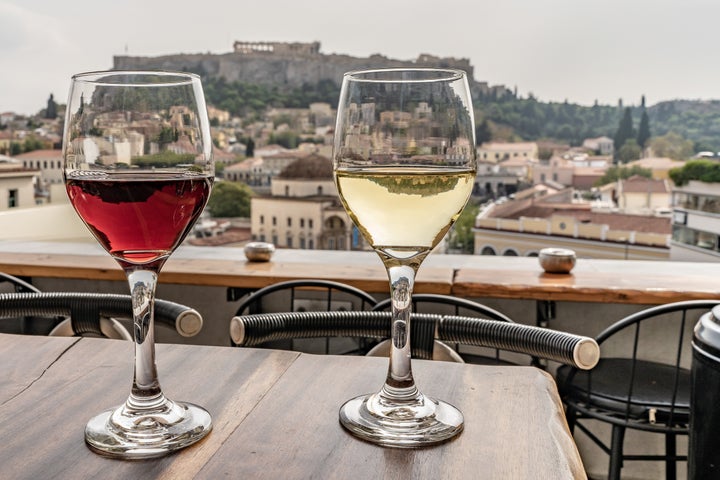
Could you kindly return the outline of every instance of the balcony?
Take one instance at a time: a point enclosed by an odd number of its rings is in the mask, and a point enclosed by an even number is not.
[[[523,323],[547,325],[553,328],[593,337],[617,319],[650,305],[689,299],[720,298],[713,273],[706,264],[689,262],[599,260],[579,259],[571,275],[544,274],[536,258],[430,254],[418,275],[415,292],[451,294],[480,301]],[[182,245],[168,262],[160,276],[158,297],[187,304],[201,312],[205,320],[203,332],[189,340],[165,329],[158,329],[157,342],[229,346],[228,324],[243,294],[282,280],[298,278],[323,278],[349,283],[370,293],[380,299],[388,296],[387,278],[379,260],[373,252],[359,252],[279,249],[270,263],[248,263],[240,247],[199,247]],[[9,213],[0,215],[0,229],[6,233],[0,243],[0,271],[28,278],[41,290],[127,293],[123,271],[86,233],[74,214],[65,207],[43,207],[30,223],[20,223]],[[590,477],[601,476],[607,466],[607,457],[578,433],[577,442]],[[664,470],[659,463],[628,462],[623,472],[625,478],[659,478]],[[629,431],[626,446],[663,451],[662,437]],[[35,230],[54,235],[51,239],[38,234]]]

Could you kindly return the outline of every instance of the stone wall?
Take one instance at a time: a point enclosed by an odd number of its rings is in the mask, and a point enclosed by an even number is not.
[[[238,81],[248,83],[297,87],[307,84],[315,84],[322,80],[330,80],[340,85],[343,73],[359,69],[418,66],[459,68],[467,72],[473,90],[487,88],[487,84],[474,81],[474,70],[468,59],[442,58],[422,53],[416,60],[408,61],[391,59],[381,55],[374,55],[366,58],[362,58],[336,54],[303,54],[293,55],[276,52],[263,52],[212,54],[179,54],[154,57],[114,56],[113,69],[159,69],[181,71],[190,71],[204,75],[224,77],[228,82]]]

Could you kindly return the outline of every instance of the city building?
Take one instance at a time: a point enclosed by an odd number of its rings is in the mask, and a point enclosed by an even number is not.
[[[19,161],[6,156],[0,156],[0,211],[4,211],[24,207],[30,207],[36,205],[35,182],[35,178],[39,173],[37,169],[25,168]]]
[[[709,183],[698,181],[691,181],[686,185],[674,187],[672,193],[672,240],[670,246],[670,260],[683,261],[716,262],[720,261],[720,183]]]
[[[601,137],[585,139],[582,146],[587,149],[595,152],[600,155],[607,156],[612,156],[614,153],[614,143],[613,139],[605,136],[601,136]]]
[[[477,255],[536,256],[542,248],[551,247],[568,248],[574,250],[579,258],[665,260],[669,259],[670,219],[666,217],[634,215],[594,211],[590,203],[574,201],[573,188],[558,190],[533,188],[530,195],[525,191],[517,193],[516,199],[499,204],[490,204],[483,208],[476,219],[474,231],[474,250]]]
[[[532,142],[486,142],[479,146],[477,150],[478,160],[494,163],[498,163],[502,161],[515,158],[538,159],[538,147],[536,143]]]
[[[340,202],[332,173],[332,163],[328,158],[313,154],[296,160],[271,180],[271,194],[251,198],[251,232],[253,240],[270,242],[279,248],[285,248],[337,250],[359,249],[363,248],[362,240]]]

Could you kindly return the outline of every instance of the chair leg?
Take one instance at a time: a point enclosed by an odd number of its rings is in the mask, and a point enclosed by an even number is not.
[[[672,433],[667,433],[665,437],[666,457],[666,480],[676,480],[677,475],[676,468],[676,435]]]
[[[608,476],[609,480],[620,480],[620,475],[623,464],[623,448],[625,428],[618,425],[613,425],[612,429],[611,450]]]
[[[568,425],[569,430],[571,434],[574,434],[574,430],[576,422],[577,414],[575,410],[572,406],[568,405],[566,409],[566,421]]]

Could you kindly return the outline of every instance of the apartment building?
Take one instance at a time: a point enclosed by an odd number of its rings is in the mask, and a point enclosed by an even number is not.
[[[674,187],[672,193],[672,240],[670,246],[670,259],[680,261],[720,262],[720,183],[709,183],[697,181],[690,181],[687,185]]]
[[[35,178],[40,173],[35,169],[25,168],[19,161],[6,156],[0,156],[0,211],[6,211],[12,209],[24,207],[30,207],[36,205],[35,192]]]
[[[539,151],[536,143],[532,142],[487,142],[479,146],[477,150],[478,160],[494,163],[498,163],[504,160],[517,159],[517,158],[526,159],[537,159]]]

